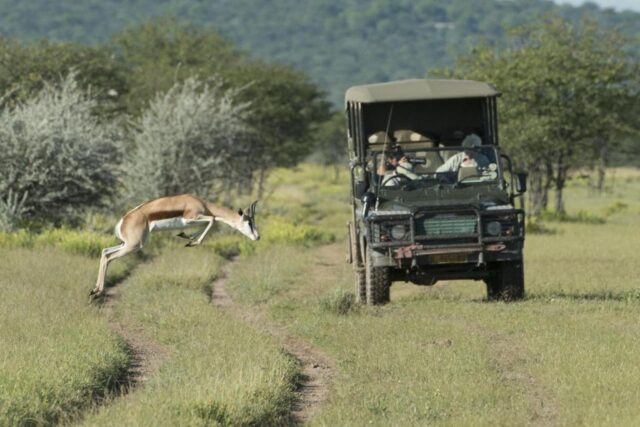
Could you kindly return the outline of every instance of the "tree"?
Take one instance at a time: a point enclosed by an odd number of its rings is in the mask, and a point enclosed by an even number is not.
[[[333,166],[334,170],[334,180],[338,180],[340,171],[348,162],[346,138],[346,120],[343,112],[335,112],[331,118],[318,127],[314,134],[315,156],[326,166]]]
[[[250,155],[251,128],[247,124],[246,118],[250,112],[248,103],[238,102],[238,90],[225,90],[220,79],[213,79],[207,84],[191,78],[177,84],[164,94],[158,94],[134,124],[135,149],[126,162],[126,173],[125,184],[129,201],[136,203],[153,198],[187,192],[197,194],[209,199],[215,190],[224,191],[237,182],[245,182],[256,166]]]
[[[122,134],[116,124],[100,122],[94,113],[98,104],[94,96],[79,89],[75,74],[71,73],[57,85],[46,84],[35,97],[16,105],[15,109],[4,109],[0,115],[0,180],[1,210],[5,216],[5,228],[11,228],[21,219],[33,219],[58,223],[72,221],[81,210],[100,205],[116,192],[118,169],[121,159]]]
[[[555,191],[555,208],[558,213],[564,213],[563,191],[570,169],[588,167],[604,154],[600,149],[612,135],[633,132],[638,128],[637,120],[633,118],[634,100],[639,92],[638,63],[629,58],[620,34],[604,32],[593,23],[587,20],[577,27],[554,17],[513,33],[513,48],[497,52],[485,46],[477,49],[469,56],[461,59],[456,73],[460,76],[493,82],[504,94],[501,107],[503,144],[509,150],[518,152],[518,159],[531,173],[530,201],[535,215],[548,204],[548,189],[553,186]]]
[[[98,102],[96,114],[114,116],[122,110],[122,96],[128,93],[128,82],[124,65],[113,57],[112,53],[108,48],[84,46],[68,43],[54,43],[45,40],[28,44],[22,44],[14,40],[0,38],[0,93],[5,94],[2,106],[10,108],[31,98],[40,92],[48,82],[58,81],[72,69],[77,82],[83,90],[90,90],[93,98]]]
[[[251,148],[251,156],[258,167],[258,192],[261,193],[268,169],[275,167],[295,165],[312,151],[311,133],[317,125],[328,117],[329,105],[321,91],[303,74],[285,66],[268,64],[249,58],[211,29],[201,29],[172,20],[160,19],[127,30],[115,37],[113,43],[123,62],[130,65],[131,90],[127,98],[128,110],[136,116],[157,93],[165,92],[175,84],[192,77],[206,79],[210,76],[219,76],[225,88],[243,88],[237,94],[239,102],[251,103],[246,120],[256,132]]]

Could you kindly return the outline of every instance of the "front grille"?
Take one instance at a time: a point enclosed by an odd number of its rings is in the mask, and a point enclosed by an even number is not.
[[[472,235],[477,233],[477,224],[478,226],[477,216],[473,213],[456,214],[452,213],[441,213],[437,214],[425,214],[421,216],[416,216],[415,229],[416,236],[423,236],[427,238],[440,238],[450,236]]]

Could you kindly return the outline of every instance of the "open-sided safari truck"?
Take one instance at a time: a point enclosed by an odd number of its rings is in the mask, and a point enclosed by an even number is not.
[[[450,80],[407,80],[352,87],[346,93],[346,104],[353,218],[349,225],[349,259],[355,270],[357,299],[368,304],[382,304],[389,301],[390,285],[395,281],[409,281],[419,285],[433,285],[439,280],[470,279],[486,282],[488,299],[517,300],[524,296],[523,256],[524,234],[524,211],[514,207],[514,199],[526,190],[526,174],[513,174],[511,161],[499,148],[496,103],[499,92],[487,83]]]

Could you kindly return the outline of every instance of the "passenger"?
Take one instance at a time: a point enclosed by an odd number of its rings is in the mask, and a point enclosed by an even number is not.
[[[489,159],[477,150],[482,144],[481,138],[475,134],[468,134],[462,142],[462,146],[466,149],[449,158],[444,164],[437,168],[436,172],[457,172],[461,166],[464,167],[474,167],[478,168],[487,167],[490,163]]]
[[[406,177],[410,180],[419,179],[419,176],[413,172],[413,165],[402,149],[397,148],[387,155],[387,161],[378,167],[377,174],[382,177],[382,182],[386,186],[398,185],[407,180]]]

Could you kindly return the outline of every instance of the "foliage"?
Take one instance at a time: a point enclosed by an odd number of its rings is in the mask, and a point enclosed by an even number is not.
[[[334,166],[336,180],[338,179],[340,169],[346,169],[348,156],[347,155],[346,137],[345,136],[346,120],[343,112],[335,112],[330,119],[320,125],[313,135],[315,148],[314,153],[314,158],[318,160],[325,166]]]
[[[96,114],[112,117],[123,109],[122,96],[127,94],[130,82],[125,65],[116,59],[110,50],[100,46],[88,46],[71,43],[62,43],[43,40],[27,44],[20,43],[15,40],[0,38],[0,56],[1,60],[0,75],[0,94],[5,95],[0,105],[12,108],[37,95],[47,84],[58,80],[69,73],[71,69],[75,70],[75,77],[79,86],[91,92],[92,98],[98,101]]]
[[[575,23],[585,16],[595,19],[607,29],[620,28],[629,38],[640,35],[640,24],[637,13],[604,10],[589,2],[579,7],[556,4],[550,1],[453,0],[448,2],[433,0],[363,0],[343,1],[284,0],[266,3],[259,0],[238,0],[231,2],[204,2],[192,0],[173,0],[163,1],[141,0],[124,4],[114,0],[59,1],[54,4],[46,0],[23,2],[1,0],[0,9],[4,18],[0,24],[0,33],[25,39],[69,40],[86,44],[103,42],[132,22],[140,22],[152,16],[172,15],[185,22],[192,22],[204,27],[212,25],[225,37],[264,60],[286,63],[306,72],[328,92],[335,106],[341,105],[345,89],[350,85],[420,76],[427,68],[450,66],[460,54],[465,53],[481,39],[498,46],[509,45],[504,28],[522,25],[548,12],[555,12]],[[159,60],[159,67],[164,67],[163,60]]]
[[[54,248],[68,254],[81,255],[96,259],[100,256],[102,249],[112,246],[117,244],[114,238],[106,235],[93,232],[62,228],[47,228],[41,233],[32,233],[25,230],[21,230],[14,232],[0,232],[0,248],[35,248],[39,249]]]
[[[244,177],[245,172],[251,170],[248,142],[251,130],[247,123],[248,104],[237,102],[238,90],[224,90],[220,80],[211,79],[211,83],[204,83],[190,77],[182,83],[177,83],[167,92],[157,96],[135,124],[135,150],[127,159],[125,184],[129,199],[137,202],[167,195],[189,192],[208,198],[215,188],[227,188]]]
[[[629,56],[624,39],[616,32],[609,33],[588,20],[575,26],[555,17],[523,28],[513,35],[513,48],[497,52],[486,46],[477,49],[470,55],[461,59],[456,73],[464,77],[493,82],[504,94],[501,107],[503,144],[507,150],[518,154],[517,161],[531,172],[530,200],[535,215],[547,206],[547,192],[553,186],[555,190],[555,208],[561,214],[565,211],[562,193],[572,168],[593,166],[595,160],[607,154],[603,150],[615,135],[635,133],[639,132],[640,124],[637,119],[637,97],[640,92],[639,63]]]
[[[361,306],[356,301],[355,294],[339,288],[334,291],[334,292],[323,297],[320,301],[320,307],[325,312],[341,315],[345,315],[358,310]]]
[[[115,123],[102,123],[92,113],[98,102],[90,93],[83,92],[78,86],[75,73],[70,73],[57,85],[47,84],[37,95],[12,109],[4,109],[0,114],[0,194],[12,193],[18,197],[27,197],[20,205],[21,214],[28,218],[58,222],[69,221],[75,218],[83,208],[98,206],[117,191],[118,164],[120,160],[122,135]]]
[[[0,198],[0,231],[12,231],[17,225],[21,218],[23,218],[28,211],[28,209],[25,204],[28,194],[25,192],[21,197],[11,189],[9,189],[5,199]]]
[[[112,45],[123,63],[130,67],[130,92],[126,99],[128,110],[135,115],[143,114],[143,108],[150,99],[191,78],[205,79],[217,75],[222,88],[236,91],[236,102],[251,105],[244,117],[254,131],[253,139],[244,142],[250,143],[252,164],[237,165],[238,157],[234,159],[235,170],[242,169],[240,177],[236,178],[237,191],[248,193],[254,184],[254,173],[258,172],[258,185],[261,189],[269,169],[276,166],[292,166],[304,158],[313,148],[309,140],[316,125],[328,117],[328,105],[322,92],[303,74],[288,67],[268,64],[250,58],[212,30],[198,28],[168,19],[157,19],[127,29],[114,37]],[[241,157],[249,157],[245,152]]]
[[[323,243],[329,243],[335,241],[335,235],[320,228],[312,225],[304,224],[293,224],[287,219],[275,216],[270,218],[268,223],[264,226],[264,230],[261,233],[263,239],[270,244],[282,243],[306,245],[313,245]]]

